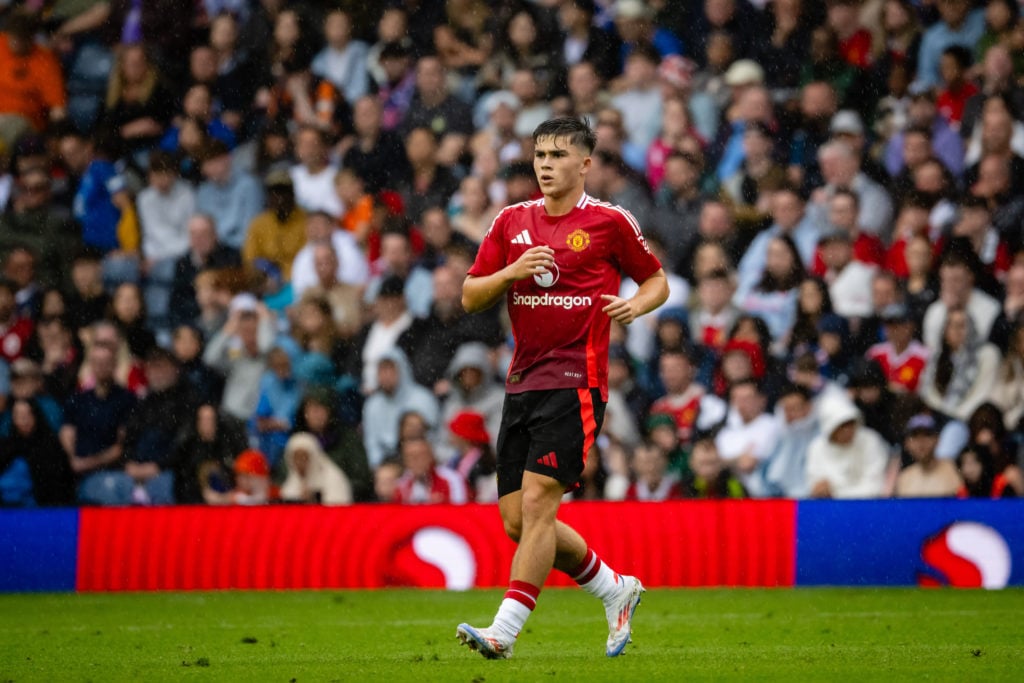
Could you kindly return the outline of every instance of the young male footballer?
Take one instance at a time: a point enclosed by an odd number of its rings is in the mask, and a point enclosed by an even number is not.
[[[651,254],[638,224],[627,210],[589,197],[583,189],[596,139],[585,120],[555,117],[534,130],[534,168],[543,197],[504,208],[494,220],[463,285],[462,305],[469,313],[486,309],[506,297],[516,348],[508,373],[498,448],[499,509],[507,535],[519,543],[511,567],[509,587],[491,625],[483,629],[463,623],[456,628],[459,641],[489,658],[508,658],[552,567],[565,572],[588,592],[602,600],[609,626],[606,655],[619,656],[630,639],[632,617],[645,589],[636,577],[620,575],[603,562],[575,530],[556,519],[563,492],[576,486],[602,424],[606,404],[609,334],[612,319],[625,325],[660,306],[668,296],[667,279],[659,261]],[[636,294],[627,300],[617,296],[622,272],[641,284]]]

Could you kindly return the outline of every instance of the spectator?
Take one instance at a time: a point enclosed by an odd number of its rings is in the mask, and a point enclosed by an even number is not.
[[[324,20],[323,29],[326,45],[313,59],[311,69],[314,74],[331,82],[344,96],[349,103],[353,103],[366,94],[368,87],[367,53],[368,47],[363,41],[352,39],[352,20],[348,13],[340,9],[335,9],[328,12]]]
[[[937,97],[937,105],[940,115],[947,120],[954,129],[959,130],[966,102],[979,91],[978,87],[968,79],[968,74],[973,62],[972,52],[970,48],[960,45],[952,45],[944,49],[941,55],[939,69],[944,88],[939,91]]]
[[[1024,324],[1018,322],[1010,332],[1007,351],[1001,361],[989,398],[1003,413],[1006,428],[1012,430],[1018,429],[1024,416]]]
[[[240,17],[230,12],[221,12],[210,18],[209,47],[199,46],[193,50],[193,59],[197,50],[209,49],[213,81],[206,84],[211,85],[215,108],[221,112],[221,119],[232,131],[239,132],[243,129],[244,119],[253,100],[258,82],[258,61],[252,53],[239,43]],[[193,80],[200,82],[206,82],[196,76],[193,67]]]
[[[648,232],[659,236],[667,251],[666,256],[667,264],[678,264],[683,255],[682,247],[696,235],[704,199],[699,184],[703,163],[702,159],[687,153],[672,151],[664,161],[664,176],[658,188],[655,188],[654,203],[655,219]]]
[[[961,451],[956,460],[956,464],[963,484],[957,494],[958,498],[981,498],[998,499],[1016,496],[1003,473],[997,471],[991,451],[986,447],[976,444],[970,444]]]
[[[665,389],[665,395],[655,400],[650,409],[650,415],[664,414],[669,415],[674,420],[679,440],[684,445],[691,443],[696,436],[709,430],[723,421],[727,413],[727,407],[722,400],[708,392],[706,388],[694,381],[695,367],[693,352],[681,349],[669,349],[662,350],[659,360],[659,377]]]
[[[715,438],[715,444],[723,461],[729,466],[751,495],[761,496],[766,493],[760,470],[774,450],[779,438],[778,426],[774,418],[765,411],[767,401],[756,379],[751,378],[732,383],[728,390],[730,407],[725,420]]]
[[[973,253],[965,254],[957,250],[949,250],[943,255],[939,270],[939,286],[938,299],[928,307],[925,313],[922,328],[922,341],[932,350],[938,349],[942,341],[942,328],[950,310],[957,309],[965,309],[970,318],[974,329],[979,339],[987,339],[991,331],[994,322],[999,315],[1000,305],[995,299],[976,287],[976,258]]]
[[[1017,119],[1019,115],[1005,95],[996,94],[987,97],[982,105],[980,119],[968,143],[964,161],[968,167],[964,175],[964,182],[970,188],[979,178],[980,161],[983,156],[995,157],[1004,161],[1010,169],[1012,190],[1019,195],[1024,190],[1024,123]]]
[[[732,303],[732,298],[735,291],[734,279],[730,273],[722,268],[710,272],[698,281],[696,289],[696,302],[689,312],[689,334],[691,339],[712,354],[717,355],[724,349],[730,331],[735,324],[740,312],[739,308]]]
[[[0,360],[11,363],[24,355],[27,349],[27,345],[33,334],[33,321],[29,318],[21,318],[17,316],[16,300],[17,286],[9,280],[0,279]]]
[[[286,352],[278,346],[270,351],[267,360],[268,370],[261,379],[259,397],[253,416],[253,420],[260,450],[266,454],[271,467],[275,467],[285,450],[286,443],[293,428],[293,422],[301,400],[301,391],[298,381],[293,373],[291,360]]]
[[[862,425],[860,412],[846,397],[832,394],[821,399],[818,410],[820,431],[808,447],[806,475],[812,498],[878,498],[884,494],[885,472],[889,457],[887,444],[876,432]]]
[[[945,49],[952,45],[961,45],[970,49],[974,49],[984,32],[985,13],[980,9],[972,9],[972,4],[967,0],[938,0],[937,4],[940,20],[934,24],[923,34],[918,57],[918,79],[926,86],[933,87],[938,84],[940,75],[939,70],[941,56]]]
[[[652,45],[645,43],[638,43],[631,50],[625,61],[623,75],[619,83],[618,93],[611,99],[611,105],[622,112],[625,126],[629,140],[640,149],[647,150],[656,137],[661,126],[662,106],[662,96],[657,77],[657,69],[662,57]]]
[[[447,72],[439,58],[434,56],[424,56],[416,63],[415,93],[402,123],[402,130],[406,133],[408,150],[410,134],[416,129],[425,128],[438,138],[440,149],[461,149],[472,132],[471,113],[468,106],[449,92],[447,82]],[[415,220],[416,216],[409,216]]]
[[[432,206],[446,206],[459,185],[449,169],[439,164],[440,147],[435,133],[429,127],[418,127],[413,129],[406,135],[405,142],[406,157],[411,170],[410,176],[397,183],[395,189],[401,194],[408,219],[416,223],[420,222],[425,209]]]
[[[373,499],[373,476],[357,425],[347,424],[342,418],[343,405],[337,392],[329,387],[308,387],[295,414],[293,433],[307,432],[315,436],[326,454],[343,472],[353,488],[353,495],[356,502],[364,502]]]
[[[854,260],[850,233],[845,230],[833,230],[823,235],[819,243],[820,252],[825,269],[824,278],[829,284],[829,292],[835,313],[848,318],[866,318],[872,314],[871,285],[876,267]]]
[[[738,290],[732,300],[737,307],[762,318],[767,324],[772,337],[778,344],[785,345],[789,343],[787,337],[795,321],[797,294],[799,286],[805,276],[804,268],[795,244],[789,236],[780,233],[770,241],[767,248],[764,273],[754,287],[746,291]]]
[[[146,152],[157,144],[164,133],[172,113],[175,109],[173,95],[162,83],[157,66],[151,62],[142,43],[122,45],[109,79],[104,110],[97,124],[100,128],[114,130],[126,150],[132,154],[139,154],[138,160],[141,164]]]
[[[236,458],[233,465],[234,477],[234,487],[226,492],[221,491],[213,486],[220,483],[216,481],[207,481],[208,485],[203,490],[203,498],[210,505],[263,505],[277,499],[277,489],[271,485],[269,466],[263,454],[253,448],[243,452]]]
[[[597,150],[592,157],[592,164],[586,179],[586,191],[601,199],[624,208],[632,214],[639,225],[648,226],[653,224],[653,211],[647,187],[628,168],[622,158],[615,153],[607,150]]]
[[[132,283],[123,283],[115,289],[112,297],[110,312],[108,319],[117,326],[120,333],[127,343],[131,355],[139,359],[145,359],[156,345],[156,340],[154,335],[146,325],[146,313],[140,287]]]
[[[835,193],[838,188],[846,188],[854,192],[859,200],[859,208],[856,222],[861,230],[886,240],[891,232],[891,223],[893,216],[892,201],[887,192],[877,183],[871,180],[861,169],[861,161],[846,143],[833,140],[820,148],[818,155],[825,185],[815,190],[812,198],[819,220],[823,220],[828,201]]]
[[[173,448],[179,429],[195,415],[197,400],[189,387],[181,381],[176,359],[171,352],[155,347],[146,358],[146,375],[149,392],[141,401],[125,425],[125,438],[124,445],[125,461],[123,473],[117,473],[129,480],[126,484],[118,484],[117,488],[131,491],[130,498],[117,501],[121,505],[130,503],[166,505],[174,503],[173,476]]]
[[[847,233],[853,250],[852,256],[854,260],[871,266],[882,267],[886,258],[884,243],[875,235],[863,231],[857,223],[859,212],[859,199],[855,192],[839,187],[828,201],[828,217],[824,232],[843,231]],[[812,270],[814,275],[825,276],[827,269],[822,259],[820,246]]]
[[[12,147],[20,136],[31,129],[42,130],[48,122],[62,120],[67,114],[67,95],[59,62],[51,49],[35,43],[37,29],[36,20],[25,10],[14,10],[7,16],[6,29],[0,36],[0,139],[8,147]]]
[[[365,285],[369,276],[369,265],[365,256],[352,234],[338,228],[334,219],[328,213],[317,211],[305,215],[305,245],[296,253],[291,266],[293,295],[298,299],[311,287],[317,284],[318,278],[315,266],[314,252],[318,245],[331,245],[338,263],[335,273],[337,282],[357,287]]]
[[[775,412],[778,434],[778,439],[763,467],[762,474],[765,488],[764,495],[792,498],[806,498],[809,493],[807,478],[807,457],[809,446],[818,433],[819,425],[810,390],[797,384],[788,384],[780,391]]]
[[[977,407],[987,399],[995,382],[999,359],[999,351],[978,334],[968,312],[962,309],[950,309],[943,324],[941,344],[936,346],[934,352],[922,374],[919,391],[923,400],[933,409],[959,420],[966,420]]]
[[[197,276],[203,271],[234,267],[241,265],[238,251],[221,243],[217,240],[217,231],[214,219],[206,214],[196,214],[189,219],[187,226],[189,247],[187,252],[176,261],[169,307],[169,320],[172,325],[193,324],[199,316],[200,312],[197,302],[196,285]]]
[[[226,378],[221,407],[227,414],[245,422],[251,417],[258,403],[260,379],[266,368],[266,356],[273,347],[275,334],[275,324],[272,313],[250,294],[240,294],[232,301],[228,320],[222,329],[213,336],[203,354],[203,361],[211,367],[223,373]]]
[[[339,281],[337,273],[341,270],[337,253],[330,243],[314,245],[312,256],[312,267],[317,279],[313,285],[304,290],[303,296],[320,297],[325,298],[330,305],[333,319],[339,335],[344,339],[349,339],[355,336],[363,326],[365,318],[360,287]]]
[[[352,486],[342,470],[327,456],[316,437],[310,434],[301,432],[293,435],[288,441],[284,450],[284,459],[287,471],[287,475],[280,489],[280,496],[283,501],[295,503],[313,503],[325,505],[347,505],[353,502]]]
[[[895,393],[916,392],[921,375],[930,356],[929,349],[915,339],[915,324],[907,308],[901,304],[893,304],[882,309],[880,314],[885,334],[885,341],[874,345],[866,352],[866,358],[877,362],[885,375],[889,389]]]
[[[198,211],[209,216],[217,230],[218,240],[228,247],[239,251],[244,245],[251,225],[264,203],[263,189],[256,178],[249,173],[234,169],[231,155],[226,145],[219,140],[210,140],[201,151],[200,164],[203,180],[199,185],[196,195],[196,206]]]
[[[494,451],[494,438],[489,434],[484,422],[484,416],[473,410],[463,410],[458,412],[446,423],[450,442],[455,452],[447,467],[461,475],[468,487],[468,496],[470,501],[480,503],[494,503],[498,501],[498,495],[496,471],[496,457]]]
[[[491,435],[491,446],[495,447],[499,429],[504,393],[502,386],[495,378],[494,365],[489,347],[479,341],[465,341],[457,346],[454,356],[447,368],[445,379],[448,388],[442,392],[436,392],[444,399],[442,413],[442,424],[446,425],[462,412],[470,410],[483,416],[486,431]]]
[[[203,490],[208,489],[224,493],[230,489],[232,463],[248,446],[242,424],[236,420],[220,413],[214,405],[206,403],[199,405],[189,421],[182,429],[171,456],[169,466],[174,478],[174,498],[176,503],[189,505],[204,503]]]
[[[598,8],[593,0],[574,0],[560,4],[558,16],[559,25],[563,33],[561,48],[561,58],[570,70],[569,81],[572,81],[572,68],[586,63],[596,77],[610,79],[619,73],[621,54],[618,37],[615,33],[604,30],[594,22],[594,16]],[[591,113],[577,109],[576,114]]]
[[[380,259],[371,266],[377,272],[369,279],[364,294],[364,302],[368,305],[373,305],[383,289],[383,283],[389,279],[400,279],[403,283],[403,294],[409,310],[415,317],[425,317],[429,315],[433,297],[432,275],[427,269],[415,264],[410,234],[406,226],[397,223],[386,225],[380,236]]]
[[[459,474],[445,466],[436,464],[433,451],[429,441],[421,438],[404,440],[400,443],[400,455],[404,471],[396,483],[392,502],[403,504],[443,503],[456,504],[466,503],[468,498],[465,482]]]
[[[784,186],[771,193],[769,203],[771,225],[756,236],[744,253],[738,264],[738,275],[742,289],[752,288],[763,276],[769,243],[776,235],[788,235],[793,241],[799,253],[801,263],[807,267],[812,265],[818,243],[821,227],[805,210],[805,196],[793,186]]]
[[[56,203],[53,196],[52,180],[43,168],[31,168],[18,175],[13,191],[13,196],[7,209],[0,217],[0,253],[26,248],[33,255],[40,284],[47,287],[59,287],[65,284],[73,256],[79,248],[80,234],[67,208]]]
[[[375,468],[390,454],[396,453],[398,448],[399,422],[402,415],[409,411],[415,411],[422,415],[430,429],[438,425],[439,412],[436,399],[428,389],[416,383],[412,376],[406,356],[397,348],[382,354],[375,364],[376,388],[366,401],[363,415],[364,445],[371,468]]]
[[[923,497],[955,497],[964,484],[954,463],[948,459],[936,459],[935,451],[939,436],[939,429],[933,417],[928,414],[920,414],[912,417],[906,425],[904,445],[914,462],[901,471],[897,479],[894,495],[900,498]]]
[[[171,348],[179,366],[182,381],[191,387],[192,391],[200,401],[217,405],[220,401],[224,383],[224,377],[202,362],[203,350],[203,334],[198,328],[190,325],[181,325],[173,331]]]
[[[52,432],[56,434],[63,423],[63,413],[61,403],[47,391],[41,366],[28,358],[20,358],[7,366],[8,375],[7,379],[9,391],[7,392],[11,401],[22,399],[29,401],[42,412]],[[8,411],[0,413],[0,437],[8,436],[11,431],[12,414]]]
[[[634,479],[625,493],[624,499],[632,501],[657,502],[683,498],[683,486],[677,474],[669,470],[669,461],[666,453],[660,447],[646,442],[635,449],[632,456],[631,468],[634,475]]]
[[[61,443],[70,461],[72,470],[79,478],[78,501],[87,504],[116,504],[131,500],[131,484],[118,469],[123,457],[126,426],[136,410],[137,401],[131,392],[115,382],[116,350],[107,344],[94,344],[88,351],[87,364],[94,383],[91,388],[76,392],[68,400],[64,408],[65,420],[59,435]]]
[[[919,83],[913,83],[911,89],[905,129],[895,133],[887,142],[885,156],[885,167],[891,176],[897,176],[905,165],[904,152],[906,146],[905,137],[910,129],[931,130],[930,148],[946,169],[957,177],[964,171],[964,142],[957,133],[939,113],[933,91]]]
[[[373,216],[374,200],[372,196],[365,191],[365,185],[363,180],[352,168],[342,168],[335,177],[335,190],[346,210],[338,221],[341,227],[354,238],[357,244],[362,245],[366,244]]]
[[[755,121],[749,123],[745,128],[742,145],[744,158],[738,171],[723,182],[720,193],[722,200],[730,204],[741,232],[752,235],[757,234],[769,219],[771,195],[786,183],[786,171],[774,160],[773,133],[763,122]]]
[[[739,479],[735,477],[720,457],[714,439],[703,438],[694,443],[690,459],[691,473],[684,482],[684,494],[686,498],[703,499],[739,499],[747,497],[747,493]]]
[[[306,213],[297,206],[291,177],[283,172],[273,172],[266,177],[267,209],[255,217],[250,224],[242,250],[242,258],[245,263],[252,264],[257,259],[262,258],[269,261],[279,268],[287,281],[291,279],[291,268],[295,257],[305,244],[305,236]]]
[[[356,138],[351,147],[345,152],[343,167],[351,170],[365,182],[365,188],[368,193],[375,194],[386,188],[394,188],[411,174],[402,140],[396,133],[384,129],[383,112],[382,104],[376,97],[364,96],[354,102],[353,122]]]
[[[482,179],[474,175],[468,175],[460,181],[459,192],[453,196],[449,209],[454,209],[454,214],[451,218],[451,227],[457,233],[465,237],[473,244],[479,244],[485,236],[498,212],[497,208],[488,195],[486,185]]]
[[[235,132],[223,121],[214,108],[213,96],[209,84],[198,82],[192,84],[183,95],[181,115],[175,119],[164,134],[159,144],[159,148],[170,152],[179,148],[181,125],[185,120],[191,120],[197,123],[205,133],[205,137],[211,142],[215,140],[221,142],[229,149],[235,149],[237,142]]]
[[[22,503],[26,506],[52,506],[73,504],[75,500],[74,480],[68,459],[42,408],[34,401],[23,398],[15,398],[10,406],[11,429],[9,434],[0,438],[0,495],[4,506]],[[11,501],[12,485],[23,494]]]
[[[416,91],[417,71],[412,68],[411,50],[408,39],[403,36],[383,45],[380,52],[380,64],[382,76],[378,81],[376,98],[380,102],[382,110],[381,121],[382,129],[389,132],[397,132],[406,118]]]
[[[1008,44],[996,44],[988,48],[981,59],[979,81],[981,90],[967,101],[964,109],[960,132],[964,138],[970,138],[979,119],[984,102],[991,94],[1004,93],[1012,104],[1015,111],[1021,111],[1024,100],[1024,88],[1014,82],[1015,63],[1020,61],[1019,55],[1012,55]],[[990,5],[1005,4],[997,0]]]
[[[307,212],[322,211],[337,219],[343,214],[345,208],[334,190],[334,181],[338,168],[329,161],[327,141],[324,133],[316,127],[307,125],[299,129],[295,136],[295,150],[298,163],[289,170],[294,189],[296,204]]]

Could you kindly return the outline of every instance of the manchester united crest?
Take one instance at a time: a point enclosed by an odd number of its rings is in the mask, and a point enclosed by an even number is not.
[[[566,242],[569,247],[575,252],[580,252],[588,248],[590,244],[590,234],[580,229],[577,229],[568,235]]]

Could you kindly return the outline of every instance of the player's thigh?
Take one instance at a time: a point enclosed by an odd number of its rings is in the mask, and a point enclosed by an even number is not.
[[[529,425],[530,449],[525,461],[525,471],[552,478],[570,489],[577,485],[584,468],[589,450],[594,444],[603,422],[605,406],[597,389],[563,389],[549,392],[532,413]]]

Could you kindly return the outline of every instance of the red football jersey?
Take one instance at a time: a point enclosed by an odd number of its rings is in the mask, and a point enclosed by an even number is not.
[[[498,214],[483,241],[469,274],[476,277],[491,275],[514,262],[530,247],[544,245],[554,249],[554,270],[515,282],[506,296],[515,342],[515,350],[506,381],[507,392],[516,393],[530,390],[572,388],[600,388],[602,397],[607,398],[607,361],[611,318],[601,310],[606,304],[601,294],[618,295],[622,272],[640,283],[655,273],[662,265],[651,253],[635,218],[623,208],[593,199],[584,193],[571,212],[561,216],[548,216],[542,199],[511,205]]]

